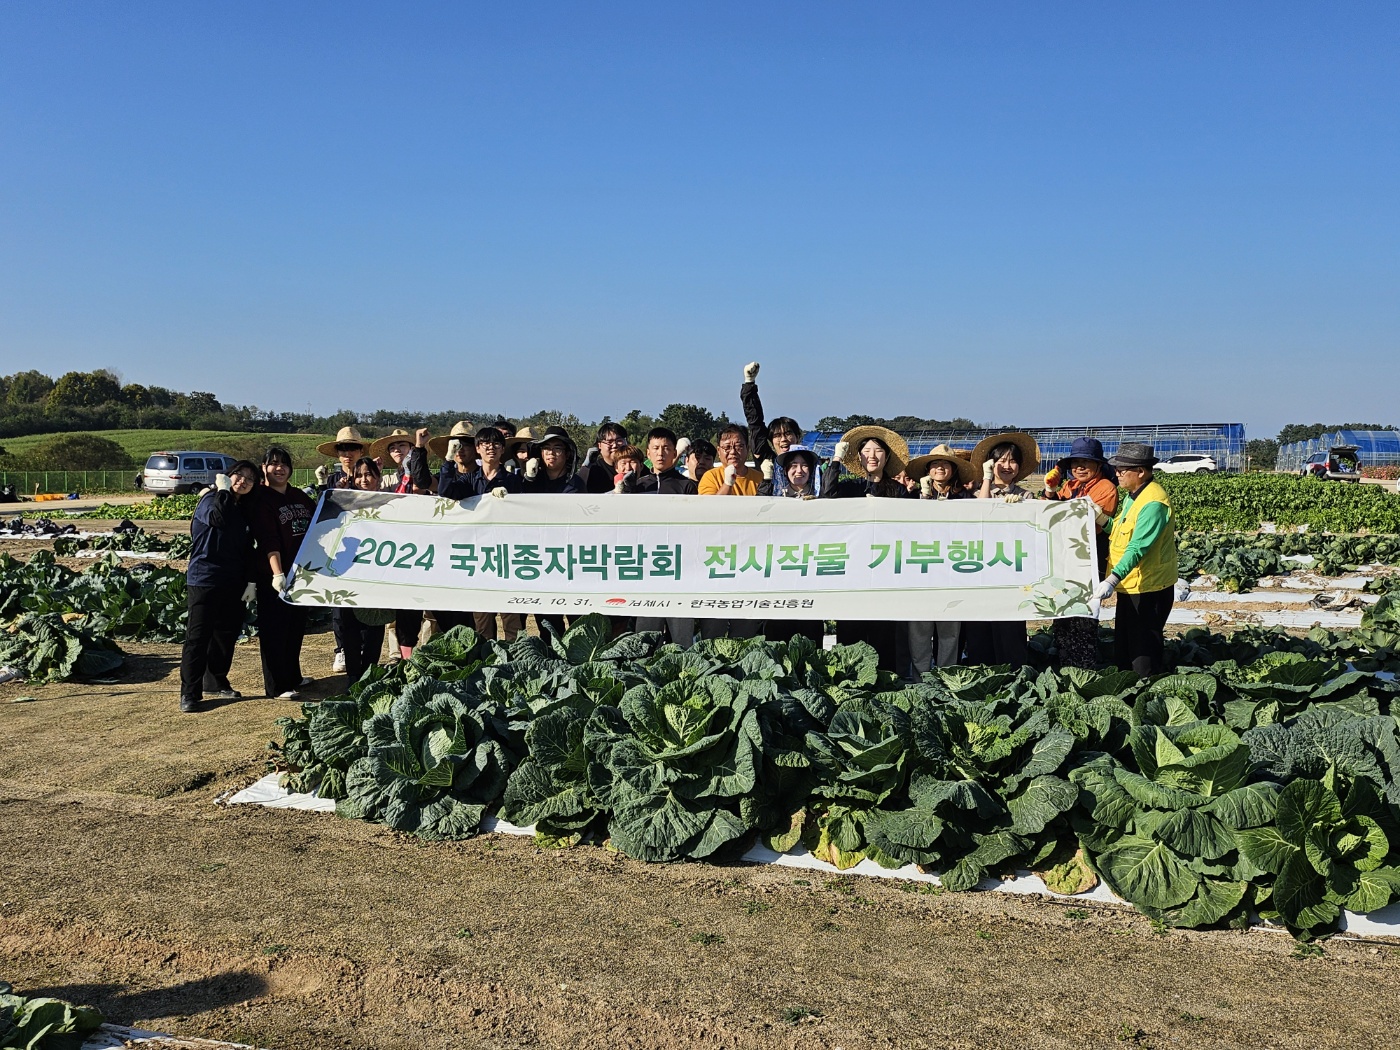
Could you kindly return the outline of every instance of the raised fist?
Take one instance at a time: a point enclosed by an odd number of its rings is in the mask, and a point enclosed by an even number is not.
[[[760,369],[760,362],[754,361],[744,366],[743,374],[745,383],[751,383],[755,381]]]

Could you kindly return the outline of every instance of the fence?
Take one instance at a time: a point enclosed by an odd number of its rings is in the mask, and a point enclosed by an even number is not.
[[[1214,456],[1219,470],[1238,471],[1244,468],[1245,429],[1243,424],[1163,424],[1154,425],[1060,428],[1029,428],[1025,431],[1035,437],[1040,448],[1043,467],[1067,455],[1075,437],[1091,436],[1101,441],[1106,455],[1112,455],[1121,442],[1138,442],[1154,446],[1157,457],[1164,460],[1178,453],[1205,453]],[[983,438],[998,431],[978,430],[953,433],[925,432],[903,434],[913,456],[925,454],[938,444],[946,443],[954,448],[971,449]],[[839,433],[808,432],[804,440],[821,455],[828,456],[840,437]]]
[[[122,494],[139,494],[142,490],[135,484],[141,468],[134,466],[122,469],[83,471],[0,471],[0,487],[13,485],[18,495],[23,496],[37,493]],[[292,484],[299,487],[315,484],[313,469],[298,469],[293,471]]]

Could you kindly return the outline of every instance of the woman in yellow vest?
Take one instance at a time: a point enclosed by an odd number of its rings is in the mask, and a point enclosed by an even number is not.
[[[1154,480],[1153,465],[1158,461],[1152,446],[1124,441],[1108,461],[1117,470],[1119,482],[1129,492],[1113,522],[1109,540],[1108,564],[1113,567],[1095,596],[1101,601],[1117,592],[1115,624],[1116,663],[1145,677],[1162,671],[1164,626],[1173,604],[1175,584],[1178,576],[1176,539],[1169,498],[1164,488]]]

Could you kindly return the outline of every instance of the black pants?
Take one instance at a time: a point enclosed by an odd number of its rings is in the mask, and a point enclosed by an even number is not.
[[[396,612],[395,627],[395,634],[400,647],[414,648],[418,643],[423,620],[423,614],[421,610],[400,610]]]
[[[997,665],[1006,664],[1015,669],[1028,664],[1027,627],[1025,620],[1007,621],[964,621],[963,632],[966,660],[969,665]]]
[[[767,620],[764,627],[763,636],[768,641],[788,642],[795,634],[813,641],[819,649],[824,645],[824,622],[820,620]]]
[[[871,645],[878,654],[878,668],[893,672],[897,672],[897,632],[908,629],[903,622],[862,620],[837,620],[836,642],[841,645],[847,645],[865,642]]]
[[[1144,678],[1163,671],[1163,631],[1174,601],[1174,588],[1170,586],[1161,590],[1138,594],[1118,593],[1115,620],[1115,655],[1119,669],[1132,670]]]
[[[378,662],[384,644],[385,626],[364,624],[350,609],[337,609],[333,614],[333,628],[337,644],[344,654],[349,685],[358,682],[368,668]]]
[[[268,582],[259,581],[257,588],[257,623],[265,692],[268,697],[275,697],[285,692],[299,689],[302,677],[300,659],[307,619],[307,609],[285,603]]]
[[[241,599],[244,584],[187,588],[188,622],[181,663],[181,699],[198,702],[206,691],[217,692],[231,689],[228,679],[234,653],[234,647],[244,619],[245,607]]]

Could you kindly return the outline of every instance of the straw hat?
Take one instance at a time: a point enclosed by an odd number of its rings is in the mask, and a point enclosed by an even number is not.
[[[371,443],[366,454],[372,458],[381,459],[388,455],[389,447],[394,444],[400,443],[415,444],[415,436],[400,427]]]
[[[947,462],[954,467],[956,476],[959,482],[966,483],[976,479],[976,471],[968,460],[959,455],[960,450],[955,450],[946,444],[940,444],[929,453],[911,460],[906,467],[906,473],[912,480],[919,480],[925,476],[934,462]]]
[[[862,476],[866,473],[859,457],[859,449],[864,442],[871,438],[879,439],[890,450],[885,469],[885,477],[892,478],[904,470],[909,458],[909,450],[906,442],[900,435],[882,426],[867,425],[855,427],[843,434],[840,440],[849,446],[842,462],[848,472]]]
[[[980,475],[984,463],[995,446],[1007,443],[1017,446],[1021,454],[1021,463],[1016,480],[1021,480],[1035,473],[1039,466],[1040,456],[1038,445],[1032,436],[1023,432],[1011,432],[989,436],[978,443],[972,451],[971,464],[975,471],[974,477]]]
[[[528,445],[536,441],[532,428],[527,426],[517,430],[514,436],[506,440],[506,453],[508,456],[512,454],[514,449],[523,444]]]
[[[317,446],[317,451],[320,455],[329,457],[338,456],[336,446],[340,444],[356,444],[360,446],[362,451],[366,448],[367,444],[357,429],[350,426],[346,426],[339,429],[334,440],[322,443]]]
[[[475,431],[469,421],[461,420],[454,424],[448,435],[431,438],[427,443],[430,451],[439,458],[445,459],[447,454],[447,447],[450,440],[455,438],[463,441],[466,446],[474,447]]]

